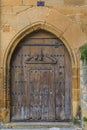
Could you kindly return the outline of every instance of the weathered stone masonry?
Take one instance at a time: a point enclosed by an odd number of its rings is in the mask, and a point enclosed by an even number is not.
[[[9,74],[10,66],[10,62],[11,56],[16,46],[22,38],[23,38],[28,34],[36,30],[41,29],[48,31],[52,33],[62,40],[69,52],[72,62],[72,111],[73,117],[75,116],[77,112],[78,106],[80,103],[80,73],[79,75],[80,69],[80,60],[79,47],[86,43],[87,39],[86,34],[87,36],[87,0],[72,1],[72,0],[44,0],[45,1],[45,5],[44,7],[40,6],[38,8],[36,0],[14,0],[16,1],[10,0],[1,0],[0,7],[1,7],[1,11],[0,16],[1,16],[1,20],[0,27],[1,25],[0,34],[0,121],[9,122],[10,120],[10,86],[9,82],[10,78]]]

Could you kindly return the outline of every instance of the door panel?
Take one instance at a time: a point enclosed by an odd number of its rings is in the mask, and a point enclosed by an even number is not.
[[[66,121],[71,119],[71,63],[69,55],[63,43],[53,35],[47,32],[41,30],[37,32],[35,32],[27,36],[19,43],[14,52],[12,56],[11,63],[11,121]]]

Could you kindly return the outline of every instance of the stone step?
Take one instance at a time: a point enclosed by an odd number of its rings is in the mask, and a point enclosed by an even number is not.
[[[53,127],[55,128],[40,128],[34,129],[30,129],[24,128],[26,129],[22,128],[24,129],[20,128],[22,129],[14,129],[16,128],[8,129],[0,129],[3,130],[83,130],[80,128],[59,128]]]
[[[52,127],[61,128],[73,128],[73,123],[71,122],[66,122],[68,123],[64,122],[60,123],[62,122],[20,122],[18,123],[14,123],[2,124],[4,127],[9,128],[54,128]]]
[[[35,122],[37,123],[33,122],[18,122],[20,123],[15,123],[1,124],[0,126],[0,130],[6,130],[4,129],[9,130],[83,130],[80,128],[78,128],[74,126],[72,122],[66,122],[68,123],[64,122],[65,123],[61,122],[63,123],[59,122]]]

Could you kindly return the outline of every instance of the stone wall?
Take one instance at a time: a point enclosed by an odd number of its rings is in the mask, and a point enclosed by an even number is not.
[[[45,4],[45,6],[41,7],[42,6],[37,6],[37,1],[35,0],[1,0],[0,7],[0,18],[1,16],[0,23],[0,27],[1,25],[0,32],[0,120],[3,121],[8,122],[10,117],[10,87],[9,83],[10,75],[9,77],[10,65],[10,59],[13,52],[16,46],[22,38],[28,34],[29,33],[34,31],[38,29],[43,29],[48,31],[54,34],[62,40],[67,48],[69,52],[71,58],[72,64],[72,113],[73,117],[75,116],[77,112],[78,106],[80,103],[80,67],[79,60],[80,62],[79,47],[82,46],[87,40],[87,0],[44,0]]]
[[[48,6],[63,6],[67,5],[74,6],[82,6],[87,4],[87,0],[72,0],[74,1],[70,0],[43,0],[45,1],[45,5]],[[33,1],[29,0],[14,0],[16,1],[8,0],[9,1],[5,0],[0,0],[2,1],[1,4],[5,6],[13,5],[11,6],[18,5],[26,5],[33,6],[37,4],[37,0],[31,0]]]
[[[56,8],[59,12],[68,17],[71,19],[72,19],[72,21],[80,25],[81,28],[83,32],[85,32],[87,35],[87,0],[72,0],[74,1],[70,0],[44,0],[45,2],[45,7],[54,8]],[[27,10],[32,7],[36,7],[37,5],[37,0],[14,0],[16,1],[8,0],[1,0],[1,8],[3,16],[2,21],[4,20],[5,25],[8,20],[6,22],[5,19],[7,19],[5,15],[7,15],[7,18],[9,14],[10,15],[9,17],[11,18],[11,14],[12,14],[16,15],[21,13],[25,11],[26,10]]]
[[[87,126],[85,126],[85,121],[84,123],[83,118],[86,117],[87,119],[87,65],[81,62],[81,66],[80,75],[80,79],[81,93],[81,101],[82,115],[82,122],[83,120],[82,124],[83,122],[83,127],[86,127],[85,130],[86,128],[87,130]]]

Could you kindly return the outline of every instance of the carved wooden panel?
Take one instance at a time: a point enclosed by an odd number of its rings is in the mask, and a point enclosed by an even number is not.
[[[69,55],[63,43],[53,35],[47,32],[41,31],[39,31],[27,36],[26,38],[22,40],[16,48],[12,56],[11,63],[11,121],[64,121],[71,120],[71,64],[70,60]]]

